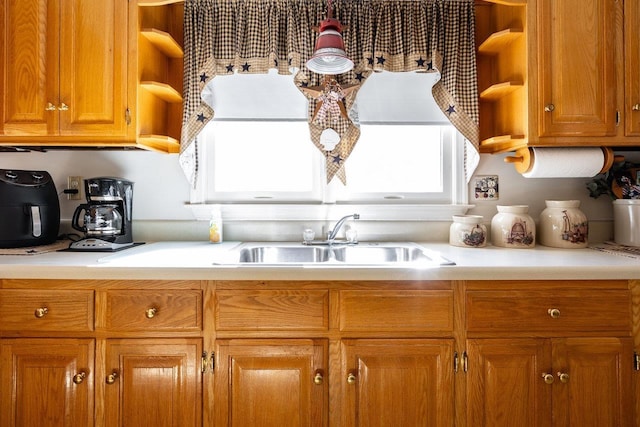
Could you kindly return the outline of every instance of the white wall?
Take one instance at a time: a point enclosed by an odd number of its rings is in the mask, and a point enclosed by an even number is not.
[[[45,153],[0,153],[0,169],[14,169],[45,170],[52,174],[58,191],[62,192],[66,185],[68,175],[77,175],[87,178],[102,176],[115,176],[125,178],[134,182],[134,220],[139,221],[161,222],[166,231],[166,221],[189,223],[194,220],[193,214],[185,205],[189,200],[189,186],[178,163],[178,156],[136,150],[118,151],[52,151]],[[476,175],[499,175],[499,201],[473,200],[472,182],[470,186],[470,203],[476,205],[469,213],[483,215],[485,223],[489,224],[496,211],[496,205],[525,204],[530,206],[530,215],[536,219],[544,207],[544,199],[579,199],[582,203],[581,208],[594,225],[599,222],[607,223],[605,233],[609,233],[612,212],[611,201],[603,197],[596,200],[589,198],[585,185],[588,179],[526,179],[516,172],[512,165],[503,162],[505,155],[482,155]],[[199,237],[206,238],[206,224],[189,224],[189,231],[174,230],[175,239]],[[61,218],[69,221],[75,208],[81,201],[67,201],[65,195],[61,195]],[[227,238],[242,238],[230,226]],[[437,239],[447,238],[447,230],[442,230],[435,235]],[[145,235],[137,238],[152,240],[149,236]],[[282,224],[280,228],[273,226],[273,230],[282,230]]]
[[[52,175],[59,193],[67,187],[67,176],[71,175],[89,178],[104,176],[120,177],[134,182],[134,198],[133,215],[135,220],[157,220],[161,219],[182,220],[192,220],[193,216],[190,210],[185,208],[184,204],[189,202],[189,185],[178,163],[178,156],[138,150],[114,151],[59,151],[53,150],[46,153],[0,153],[0,169],[46,170]],[[63,194],[60,198],[61,210],[61,218],[70,219],[74,210],[82,201],[70,200]]]

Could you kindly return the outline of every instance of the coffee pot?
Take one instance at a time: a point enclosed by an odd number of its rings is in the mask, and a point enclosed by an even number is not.
[[[84,233],[84,239],[71,244],[70,248],[82,250],[114,250],[133,245],[132,230],[132,203],[133,183],[122,178],[108,177],[85,179],[85,189],[87,202],[78,206],[74,212],[71,225],[75,229]]]

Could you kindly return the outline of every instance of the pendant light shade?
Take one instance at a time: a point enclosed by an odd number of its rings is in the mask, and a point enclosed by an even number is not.
[[[314,54],[306,63],[307,68],[312,71],[321,74],[335,75],[349,71],[354,68],[354,63],[347,57],[344,46],[344,42],[341,33],[341,25],[339,21],[332,17],[331,2],[329,2],[328,17],[320,23],[319,31],[320,33],[316,42]]]

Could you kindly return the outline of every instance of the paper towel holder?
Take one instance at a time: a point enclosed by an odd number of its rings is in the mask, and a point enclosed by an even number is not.
[[[534,148],[528,147],[517,149],[514,156],[508,156],[504,158],[505,163],[513,163],[516,171],[522,174],[530,172],[533,167],[535,160]],[[616,156],[611,148],[607,147],[600,147],[604,155],[603,165],[600,173],[604,173],[610,169],[614,162],[619,162],[624,160],[624,156]]]

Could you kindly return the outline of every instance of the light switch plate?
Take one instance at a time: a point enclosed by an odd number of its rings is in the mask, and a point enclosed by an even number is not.
[[[498,175],[485,175],[474,177],[474,200],[499,200],[499,194]]]

